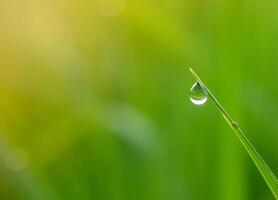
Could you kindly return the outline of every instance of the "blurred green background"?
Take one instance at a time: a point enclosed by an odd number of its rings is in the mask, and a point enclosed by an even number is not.
[[[277,125],[278,105],[278,22],[277,1],[273,0],[104,0],[47,0],[43,1],[27,0],[0,0],[0,200],[54,200],[59,199],[130,200],[270,200],[274,198],[250,159],[211,101],[202,107],[191,104],[188,98],[188,91],[194,82],[187,70],[189,66],[193,67],[236,120],[276,174],[278,174],[278,129]]]

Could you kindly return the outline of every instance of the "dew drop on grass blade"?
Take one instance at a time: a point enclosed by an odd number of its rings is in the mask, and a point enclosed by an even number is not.
[[[213,101],[223,116],[226,121],[230,126],[233,130],[243,146],[250,156],[257,167],[262,176],[275,197],[278,200],[278,181],[276,177],[272,171],[263,159],[259,154],[255,148],[245,135],[238,125],[226,111],[223,107],[215,97],[206,86],[196,73],[190,68],[189,69],[190,71],[196,80],[198,82],[194,84],[190,91],[190,100],[195,104],[200,105],[204,103],[208,100],[207,99],[206,95],[213,100]],[[201,101],[201,99],[203,99],[203,103],[195,103]]]

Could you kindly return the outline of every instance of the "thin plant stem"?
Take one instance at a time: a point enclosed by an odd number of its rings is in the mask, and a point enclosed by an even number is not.
[[[194,77],[201,85],[208,95],[213,101],[223,116],[226,121],[230,126],[233,130],[240,141],[257,167],[262,176],[270,189],[277,200],[278,200],[278,181],[275,175],[263,159],[259,154],[255,148],[245,135],[238,125],[226,111],[220,103],[199,77],[193,70],[192,68],[188,68]]]

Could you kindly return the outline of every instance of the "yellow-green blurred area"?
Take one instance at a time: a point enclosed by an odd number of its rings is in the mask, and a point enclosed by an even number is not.
[[[88,0],[0,0],[0,200],[9,200],[147,200],[270,200],[274,198],[252,162],[211,101],[203,106],[195,106],[189,102],[188,92],[194,81],[187,70],[190,66],[197,72],[227,110],[235,119],[275,173],[278,174],[278,17],[277,0]]]

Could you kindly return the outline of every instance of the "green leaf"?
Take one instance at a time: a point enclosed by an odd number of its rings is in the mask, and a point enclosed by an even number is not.
[[[240,141],[254,162],[262,176],[272,192],[276,199],[278,200],[278,180],[272,171],[263,159],[259,154],[255,148],[245,135],[238,125],[225,110],[219,102],[206,86],[196,73],[190,68],[189,69],[190,71],[194,77],[201,85],[208,95],[213,101],[227,122],[233,130]]]

